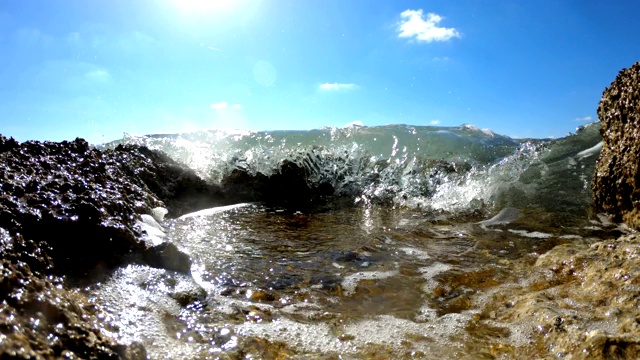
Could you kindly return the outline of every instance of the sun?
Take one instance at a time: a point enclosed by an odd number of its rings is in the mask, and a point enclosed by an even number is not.
[[[217,13],[224,12],[232,8],[238,2],[235,0],[174,0],[174,5],[184,12],[195,13]]]

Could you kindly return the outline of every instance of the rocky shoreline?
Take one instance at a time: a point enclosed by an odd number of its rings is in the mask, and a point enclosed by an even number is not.
[[[640,160],[638,151],[640,144],[640,62],[627,69],[621,70],[616,78],[604,92],[598,108],[598,116],[602,126],[603,147],[596,166],[592,187],[594,199],[593,212],[606,214],[616,223],[624,222],[621,229],[627,234],[611,240],[586,239],[556,246],[538,257],[533,265],[526,262],[514,265],[513,271],[519,280],[512,286],[498,290],[470,327],[490,329],[508,329],[507,333],[518,331],[535,334],[535,338],[519,344],[498,341],[489,346],[492,357],[520,358],[522,354],[532,354],[530,358],[613,359],[636,359],[640,356],[640,237],[635,230],[640,229]]]
[[[179,200],[184,189],[207,196],[208,187],[191,172],[168,160],[154,162],[137,149],[125,147],[102,152],[91,148],[84,140],[56,143],[35,141],[22,143],[0,136],[0,171],[3,175],[0,196],[0,222],[2,262],[0,281],[2,303],[0,307],[2,325],[0,347],[3,358],[110,358],[139,359],[146,358],[144,348],[138,345],[126,346],[118,345],[100,333],[96,309],[85,297],[68,292],[67,278],[90,278],[103,275],[115,266],[128,262],[139,262],[183,272],[189,270],[189,257],[176,251],[170,256],[166,246],[149,246],[140,240],[141,232],[136,222],[140,215],[167,202],[189,207]]]
[[[30,141],[22,143],[0,135],[0,295],[0,359],[84,358],[97,359],[147,359],[146,350],[139,342],[123,346],[103,334],[100,308],[85,296],[70,289],[70,282],[90,282],[108,275],[115,268],[124,264],[140,264],[188,274],[191,264],[190,258],[168,242],[158,245],[145,242],[139,221],[142,215],[158,215],[157,208],[166,208],[170,217],[211,207],[259,200],[275,206],[320,209],[336,200],[331,183],[310,185],[307,169],[285,160],[274,175],[253,174],[240,168],[234,170],[218,185],[208,184],[189,169],[161,153],[142,146],[122,145],[106,150],[93,149],[82,139],[62,143]],[[633,358],[640,355],[640,270],[640,239],[635,233],[613,240],[559,245],[539,257],[536,262],[517,269],[528,285],[494,292],[493,299],[469,327],[489,325],[510,328],[518,323],[539,324],[538,338],[531,343],[518,346],[495,343],[491,356],[512,358],[516,349],[533,351],[537,354],[578,358]],[[594,211],[610,214],[615,221],[623,221],[631,228],[640,229],[640,162],[638,157],[640,120],[640,62],[621,72],[604,94],[598,110],[604,144],[593,181]],[[589,323],[608,322],[611,333],[591,329]],[[188,297],[178,301],[184,306],[191,301]]]
[[[191,264],[190,258],[168,242],[153,246],[142,240],[142,231],[138,222],[142,214],[154,214],[153,208],[166,207],[171,218],[209,207],[249,201],[264,201],[279,205],[291,204],[313,206],[324,203],[324,198],[334,190],[328,184],[309,187],[304,169],[292,163],[283,162],[280,172],[272,176],[252,175],[240,169],[234,170],[221,186],[207,184],[192,171],[161,153],[139,146],[122,146],[102,151],[91,147],[82,139],[62,143],[30,141],[22,143],[0,135],[0,226],[2,262],[0,277],[0,353],[3,358],[109,358],[146,359],[144,348],[138,344],[130,346],[118,345],[100,333],[96,308],[88,300],[67,290],[68,278],[86,282],[101,278],[117,266],[129,263],[138,263],[188,274]],[[274,194],[288,194],[277,199]]]

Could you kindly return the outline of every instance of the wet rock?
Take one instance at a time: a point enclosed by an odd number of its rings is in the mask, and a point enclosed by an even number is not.
[[[258,302],[272,302],[278,300],[277,296],[270,292],[265,291],[261,290],[256,290],[251,292],[251,293],[248,297],[251,301]]]
[[[331,259],[336,262],[344,264],[340,266],[349,265],[355,267],[364,268],[369,267],[374,260],[374,259],[368,252],[364,251],[342,250],[334,250],[329,252]]]
[[[141,359],[143,358],[129,356],[133,350],[128,346],[118,345],[112,340],[104,336],[95,325],[98,321],[93,307],[88,300],[80,295],[69,293],[63,286],[63,279],[58,277],[44,277],[34,274],[26,263],[20,261],[14,262],[4,258],[0,262],[0,358],[42,359],[47,358],[120,359]]]
[[[321,285],[323,289],[335,290],[340,289],[343,278],[337,275],[333,274],[323,274],[321,275],[313,276],[309,281],[310,284],[317,285]]]
[[[309,170],[303,166],[289,160],[284,160],[277,171],[269,176],[259,172],[253,174],[243,168],[236,168],[221,181],[221,188],[226,197],[238,201],[261,201],[266,203],[292,207],[313,205],[326,202],[333,194],[335,190],[331,184],[324,182],[317,184],[311,182]]]
[[[285,274],[280,274],[274,279],[265,282],[265,287],[272,290],[282,290],[294,287],[302,281],[302,277],[297,274],[291,274],[283,273]]]
[[[195,288],[175,292],[170,295],[175,300],[183,307],[185,307],[191,304],[195,303],[199,301],[203,303],[206,298],[207,294],[203,288],[199,287],[193,287]]]
[[[598,116],[602,124],[601,133],[604,143],[601,154],[597,162],[595,175],[592,186],[596,208],[612,215],[616,222],[623,221],[633,228],[640,229],[640,78],[640,61],[627,69],[623,69],[612,83],[604,92],[598,108]]]
[[[525,267],[521,270],[528,282],[518,287],[511,287],[496,291],[481,316],[491,325],[503,324],[505,328],[528,334],[528,343],[519,342],[516,353],[531,353],[535,358],[562,357],[577,359],[625,359],[638,358],[640,354],[640,268],[637,263],[640,256],[640,235],[632,234],[617,239],[598,242],[591,245],[562,244],[539,257],[533,268]]]
[[[190,273],[192,262],[189,255],[179,250],[175,244],[166,242],[159,245],[151,247],[144,252],[144,258],[150,266],[171,270],[183,273]]]
[[[119,354],[123,359],[130,360],[147,360],[148,358],[146,350],[142,344],[138,342],[133,342],[128,346],[124,346],[120,345],[117,349]]]
[[[27,142],[0,153],[0,172],[3,178],[0,190],[0,225],[14,235],[20,234],[24,238],[45,243],[49,246],[48,253],[57,263],[56,268],[83,272],[93,265],[101,262],[114,263],[125,254],[140,248],[133,225],[135,214],[134,203],[138,201],[144,203],[145,194],[118,176],[118,159],[110,159],[96,150],[90,150],[85,140],[77,139],[73,142],[53,143]]]
[[[173,215],[209,206],[219,194],[191,171],[160,154],[142,147],[122,146],[104,151],[93,149],[82,139],[57,143],[32,141],[21,143],[0,135],[0,281],[0,358],[29,358],[146,359],[146,351],[141,344],[119,345],[100,332],[99,310],[79,293],[68,291],[65,277],[84,278],[89,281],[93,274],[104,274],[118,264],[146,260],[150,265],[187,273],[191,264],[189,257],[170,243],[150,248],[141,239],[141,231],[136,224],[141,214],[153,214],[161,206],[173,206]],[[203,296],[197,292],[177,295],[182,304]]]
[[[136,150],[151,161],[151,167],[137,174],[152,193],[164,202],[169,211],[168,216],[175,217],[191,212],[230,203],[219,187],[208,183],[196,175],[194,171],[170,158],[166,154],[143,147],[140,147]]]
[[[47,253],[55,261],[55,268],[58,272],[83,274],[92,272],[94,268],[109,268],[126,260],[132,254],[145,252],[146,245],[139,241],[140,231],[135,225],[140,213],[150,213],[158,206],[170,204],[173,215],[200,209],[209,205],[218,194],[193,172],[162,154],[142,147],[130,146],[119,146],[112,150],[101,151],[90,148],[87,142],[81,139],[60,143],[31,141],[20,144],[14,140],[1,137],[0,145],[0,227],[7,229],[14,237],[18,234],[26,240],[45,243],[48,248]],[[171,261],[172,266],[179,264]]]

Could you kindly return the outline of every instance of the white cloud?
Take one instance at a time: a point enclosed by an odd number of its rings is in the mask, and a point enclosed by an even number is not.
[[[223,102],[215,103],[211,104],[210,107],[211,109],[218,110],[226,109],[228,107],[228,103],[224,101],[221,101]]]
[[[230,108],[233,109],[238,110],[242,108],[241,104],[233,104],[231,105],[225,101],[221,101],[221,102],[211,104],[209,108],[216,110],[222,110]]]
[[[346,124],[343,126],[344,128],[360,126],[364,126],[363,122],[360,120],[356,120],[351,122],[350,122]]]
[[[590,116],[586,116],[584,117],[576,118],[575,121],[584,122],[592,122],[593,120],[594,119]]]
[[[320,89],[323,90],[345,90],[352,89],[356,87],[356,85],[351,83],[325,83],[320,85]]]
[[[462,35],[454,28],[437,27],[437,24],[444,18],[434,13],[428,13],[425,20],[423,16],[423,9],[417,10],[406,10],[400,14],[402,19],[398,26],[399,37],[404,38],[414,38],[418,41],[423,41],[428,43],[436,41],[443,42],[447,41],[455,37],[459,38]]]
[[[441,121],[436,119],[437,120],[433,120],[429,123],[432,125],[438,125],[442,122]]]

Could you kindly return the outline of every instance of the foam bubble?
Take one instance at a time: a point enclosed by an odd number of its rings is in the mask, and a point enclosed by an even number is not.
[[[163,231],[162,227],[156,219],[151,215],[150,215],[145,214],[141,215],[141,220],[144,224],[154,228],[158,230]]]
[[[169,295],[179,287],[183,289],[188,289],[198,287],[188,276],[162,270],[139,265],[131,265],[116,270],[109,280],[105,281],[94,293],[105,311],[105,320],[116,328],[116,332],[111,332],[107,326],[100,330],[126,344],[136,341],[143,343],[149,353],[150,358],[196,358],[204,351],[200,345],[178,340],[177,336],[168,332],[167,321],[180,317],[181,307]],[[168,285],[175,283],[175,287]]]
[[[418,323],[405,319],[400,319],[386,314],[369,319],[352,322],[345,325],[338,332],[349,336],[349,340],[341,340],[336,333],[336,329],[327,323],[300,323],[284,318],[264,323],[248,323],[240,324],[235,330],[239,336],[255,336],[286,343],[300,352],[329,354],[329,353],[352,354],[358,353],[372,345],[385,345],[398,355],[406,352],[409,343],[414,350],[431,353],[434,348],[450,349],[453,345],[450,338],[463,332],[472,315],[469,314],[447,314],[428,323]],[[411,335],[427,335],[433,341],[411,341]]]
[[[346,332],[356,338],[370,343],[385,344],[397,349],[400,349],[407,341],[406,334],[427,334],[439,343],[449,345],[451,337],[464,331],[471,316],[470,314],[461,314],[451,313],[438,318],[429,323],[417,323],[410,320],[400,319],[387,315],[382,315],[372,319],[362,321],[347,325]],[[421,345],[425,347],[423,351],[430,348],[430,343],[413,343],[414,347],[420,349]]]
[[[354,294],[358,284],[359,280],[372,280],[383,279],[395,276],[399,273],[398,270],[392,270],[381,272],[382,271],[359,272],[346,276],[343,280],[341,284],[344,295],[349,296]]]
[[[153,216],[144,214],[141,216],[141,220],[135,224],[146,233],[142,238],[142,240],[154,246],[159,245],[165,241],[166,235],[161,225],[157,222]]]
[[[168,212],[168,209],[161,207],[158,207],[151,209],[151,214],[158,223],[160,223],[164,221],[164,218]]]
[[[508,231],[525,237],[543,239],[551,238],[554,235],[550,234],[536,231],[532,232],[529,232],[525,230],[519,230],[509,229]]]
[[[429,266],[420,268],[419,270],[423,275],[426,280],[423,290],[427,293],[432,292],[437,286],[437,282],[432,278],[439,274],[447,271],[451,269],[451,265],[443,263],[437,262]]]
[[[411,247],[403,247],[399,249],[408,255],[416,258],[422,260],[427,260],[431,258],[431,257],[426,251]]]
[[[569,234],[565,235],[559,236],[560,239],[582,239],[582,236],[573,234]]]

